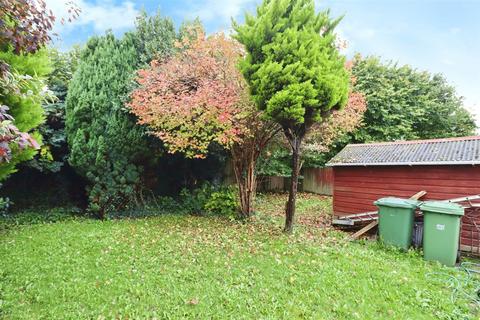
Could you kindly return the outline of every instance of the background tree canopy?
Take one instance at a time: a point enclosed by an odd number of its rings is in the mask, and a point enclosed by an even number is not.
[[[462,98],[457,95],[454,87],[447,82],[442,74],[432,74],[426,71],[420,71],[407,65],[401,66],[392,62],[382,63],[379,57],[370,57],[362,58],[358,55],[354,60],[352,72],[356,80],[354,88],[365,95],[368,105],[364,117],[364,125],[351,135],[351,140],[355,142],[385,141],[438,138],[464,136],[474,134],[476,127],[473,116],[463,106]]]

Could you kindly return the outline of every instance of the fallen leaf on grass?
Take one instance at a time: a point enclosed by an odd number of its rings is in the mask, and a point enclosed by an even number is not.
[[[188,305],[196,305],[200,302],[199,301],[197,298],[193,298],[188,301],[187,302]]]

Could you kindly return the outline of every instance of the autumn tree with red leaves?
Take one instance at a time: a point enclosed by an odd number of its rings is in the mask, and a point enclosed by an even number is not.
[[[256,183],[255,166],[261,152],[280,128],[272,122],[262,120],[262,116],[250,99],[245,81],[237,68],[237,62],[243,54],[243,47],[237,42],[220,33],[206,37],[201,29],[193,29],[177,45],[178,53],[164,61],[152,61],[150,68],[138,71],[138,80],[139,88],[132,92],[129,106],[138,119],[138,123],[149,127],[151,133],[161,139],[170,153],[181,152],[190,158],[205,158],[210,144],[217,143],[230,150],[239,192],[241,217],[249,217],[253,211]]]

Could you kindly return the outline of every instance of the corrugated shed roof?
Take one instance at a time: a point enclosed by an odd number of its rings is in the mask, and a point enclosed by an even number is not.
[[[450,165],[473,164],[480,164],[480,136],[471,136],[469,137],[423,140],[360,144],[349,144],[333,158],[327,164],[327,166],[349,166],[400,165]]]

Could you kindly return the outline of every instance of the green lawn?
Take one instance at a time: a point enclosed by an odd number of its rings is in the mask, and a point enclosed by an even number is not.
[[[463,293],[473,289],[468,286],[456,293],[450,286],[450,275],[465,281],[465,273],[423,261],[416,252],[401,253],[370,242],[348,243],[340,233],[321,226],[328,218],[329,198],[301,195],[299,202],[299,220],[303,223],[292,236],[282,235],[280,224],[284,196],[259,196],[259,213],[252,223],[243,224],[220,218],[171,215],[132,220],[97,221],[82,219],[9,227],[0,232],[0,319],[129,319],[146,318],[169,319],[282,319],[312,318],[317,319],[474,319],[480,315]]]

